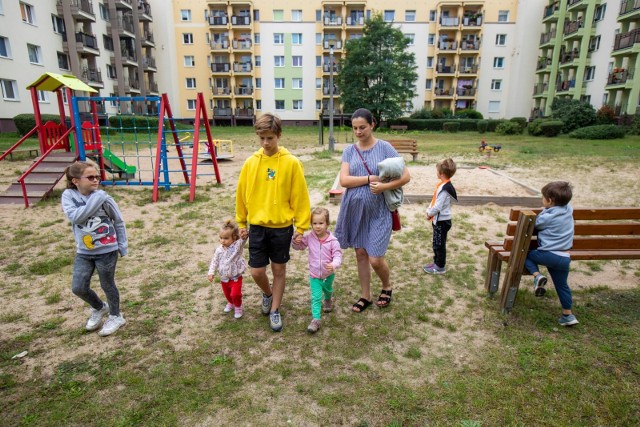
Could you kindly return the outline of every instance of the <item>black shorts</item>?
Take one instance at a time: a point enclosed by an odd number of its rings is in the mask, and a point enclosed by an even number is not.
[[[288,262],[290,258],[290,248],[294,230],[293,226],[282,228],[272,228],[255,225],[249,225],[249,266],[253,268],[259,268],[267,266],[271,262],[278,264],[284,264]]]

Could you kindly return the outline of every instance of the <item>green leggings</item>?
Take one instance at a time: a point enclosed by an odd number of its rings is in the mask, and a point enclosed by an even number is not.
[[[333,293],[332,285],[335,277],[335,273],[323,279],[310,277],[311,303],[312,315],[313,319],[321,319],[323,294],[326,301],[331,298]]]

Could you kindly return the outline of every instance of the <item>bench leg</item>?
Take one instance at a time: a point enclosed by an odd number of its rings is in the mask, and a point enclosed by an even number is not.
[[[498,289],[501,270],[501,266],[502,262],[494,252],[490,250],[488,255],[487,268],[485,279],[485,289],[489,296],[493,296]]]
[[[416,154],[412,154],[413,162],[416,162],[417,160],[418,155]]]

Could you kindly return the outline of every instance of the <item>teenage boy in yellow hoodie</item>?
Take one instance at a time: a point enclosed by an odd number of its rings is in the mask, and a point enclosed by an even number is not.
[[[262,314],[270,316],[270,326],[273,331],[280,331],[283,326],[279,310],[285,289],[286,265],[290,258],[291,241],[301,242],[303,234],[310,226],[310,201],[302,163],[286,149],[277,145],[282,132],[280,119],[272,114],[266,112],[256,120],[255,129],[260,141],[261,148],[246,160],[241,170],[236,193],[236,220],[239,226],[241,239],[249,238],[249,263],[253,279],[263,292],[262,305]],[[271,286],[265,269],[270,264],[274,283]]]

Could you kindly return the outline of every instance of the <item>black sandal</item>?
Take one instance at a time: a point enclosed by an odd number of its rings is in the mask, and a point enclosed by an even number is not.
[[[377,301],[377,306],[380,308],[385,308],[389,306],[391,302],[392,298],[392,289],[388,290],[386,290],[382,289]]]
[[[353,311],[357,313],[360,313],[366,310],[372,303],[372,301],[370,301],[364,298],[360,298],[357,302],[353,304],[352,312]]]

